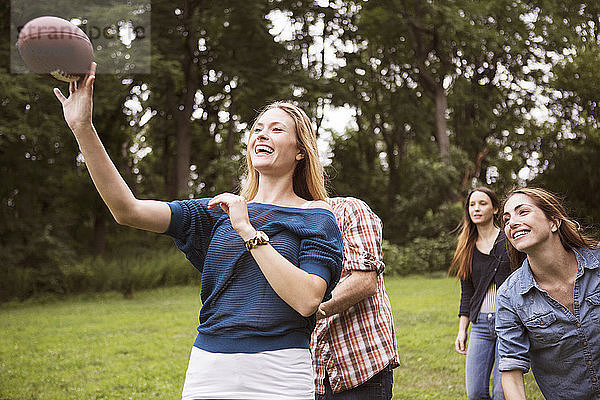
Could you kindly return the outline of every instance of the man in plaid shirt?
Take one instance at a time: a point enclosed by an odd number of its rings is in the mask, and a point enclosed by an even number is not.
[[[352,399],[387,400],[392,398],[393,368],[398,367],[398,356],[391,307],[383,281],[382,222],[364,202],[353,198],[329,198],[328,202],[332,208],[343,236],[344,263],[340,281],[332,293],[332,298],[321,304],[317,312],[317,324],[311,338],[311,348],[313,352],[313,365],[315,370],[316,400],[348,400]]]

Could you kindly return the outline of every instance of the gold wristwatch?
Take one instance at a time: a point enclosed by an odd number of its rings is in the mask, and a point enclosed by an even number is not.
[[[269,243],[269,238],[265,232],[261,231],[256,231],[256,235],[255,237],[250,239],[245,242],[245,245],[248,251],[258,246],[263,245]]]

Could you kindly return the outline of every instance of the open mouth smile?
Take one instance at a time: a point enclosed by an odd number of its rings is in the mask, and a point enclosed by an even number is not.
[[[260,144],[255,146],[255,154],[259,155],[259,154],[263,155],[262,154],[268,155],[273,153],[274,151],[274,149],[266,145]]]
[[[513,233],[512,238],[516,240],[528,234],[529,232],[529,230],[521,230]]]

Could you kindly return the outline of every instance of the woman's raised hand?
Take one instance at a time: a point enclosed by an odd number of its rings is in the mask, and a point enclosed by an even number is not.
[[[244,197],[230,193],[223,193],[216,196],[210,200],[207,206],[211,209],[219,205],[229,216],[232,226],[245,242],[255,236],[256,231],[249,221],[247,202]]]
[[[80,83],[76,82],[69,83],[69,96],[66,98],[58,88],[54,88],[54,93],[62,105],[64,117],[68,125],[73,132],[82,127],[87,127],[92,125],[93,91],[93,84],[95,80],[96,63],[92,62],[89,73],[82,79]]]

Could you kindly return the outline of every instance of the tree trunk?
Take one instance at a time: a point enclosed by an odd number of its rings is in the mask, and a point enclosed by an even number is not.
[[[189,196],[189,190],[188,183],[190,179],[191,146],[192,142],[191,115],[192,115],[196,92],[198,89],[198,72],[195,66],[195,53],[198,48],[198,36],[197,31],[192,22],[194,13],[200,2],[185,1],[183,13],[183,25],[187,33],[184,43],[182,66],[184,77],[184,87],[180,95],[175,102],[171,104],[177,127],[176,140],[175,183],[176,197],[180,198]]]
[[[473,178],[479,178],[481,173],[482,165],[483,161],[489,150],[486,144],[482,150],[478,152],[475,163],[475,166],[473,170],[469,167],[466,168],[461,184],[461,191],[466,192],[469,184],[469,181]]]
[[[104,205],[100,205],[100,207],[96,207],[94,219],[93,244],[93,251],[95,255],[100,255],[105,253],[106,247],[107,224],[106,217],[106,213],[104,209]]]
[[[134,167],[133,160],[129,159],[129,154],[130,140],[128,139],[121,144],[121,155],[123,162],[124,169],[122,168],[123,173],[122,174],[124,178],[131,190],[135,197],[137,195],[137,184],[136,177],[133,171]]]
[[[229,113],[228,131],[227,144],[227,151],[228,161],[232,159],[234,155],[235,151],[235,144],[236,140],[235,125],[234,127],[235,122],[233,118],[235,111],[235,106],[233,94],[233,90],[230,96]],[[230,178],[231,188],[236,188],[240,185],[237,177],[234,173]]]
[[[435,92],[435,117],[436,137],[441,158],[447,164],[450,160],[449,150],[450,144],[447,129],[447,122],[446,118],[447,106],[447,98],[444,89],[441,85],[436,85]]]
[[[179,198],[187,197],[189,190],[188,184],[190,177],[191,143],[192,145],[191,126],[191,121],[184,109],[183,111],[179,111],[176,116],[177,121],[176,146],[175,175],[175,181],[176,197]]]
[[[426,62],[431,52],[435,52],[440,58],[440,62],[444,65],[449,66],[451,62],[442,58],[440,53],[437,49],[437,31],[424,29],[423,16],[419,6],[419,2],[415,2],[416,10],[415,18],[411,20],[410,28],[407,33],[414,47],[415,55],[415,62],[418,68],[417,79],[421,84],[426,95],[434,101],[435,107],[435,119],[436,139],[441,158],[445,163],[449,163],[450,159],[449,154],[449,141],[446,116],[447,108],[447,97],[443,85],[443,74],[438,73],[438,78],[429,70]]]
[[[387,202],[387,209],[384,217],[389,217],[392,211],[396,202],[396,197],[400,190],[400,172],[399,168],[400,162],[403,156],[401,153],[401,149],[396,146],[397,142],[394,137],[396,133],[395,131],[387,131],[384,127],[383,120],[380,127],[386,148],[386,157],[388,165]]]
[[[165,193],[168,200],[172,200],[176,199],[176,194],[174,170],[174,160],[171,155],[170,148],[170,136],[165,134],[162,146],[163,144],[163,157],[161,163],[163,168],[164,186]]]

